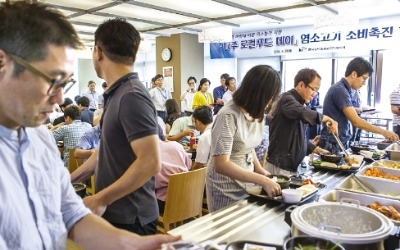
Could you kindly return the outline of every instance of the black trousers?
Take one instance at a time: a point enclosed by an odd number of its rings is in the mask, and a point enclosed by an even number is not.
[[[141,226],[141,223],[140,225],[139,221],[137,217],[136,220],[134,224],[128,224],[110,223],[114,226],[118,228],[126,230],[143,236],[148,235],[152,235],[156,234],[156,231],[158,220],[155,220],[145,225]]]
[[[395,132],[399,137],[400,135],[400,125],[393,125],[393,132]]]

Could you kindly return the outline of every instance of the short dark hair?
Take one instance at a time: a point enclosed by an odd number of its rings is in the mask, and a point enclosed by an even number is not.
[[[221,79],[222,78],[227,79],[230,75],[227,73],[225,73],[221,75],[220,78]]]
[[[84,96],[81,97],[76,101],[78,106],[79,104],[84,107],[89,107],[90,103],[90,101],[88,97]]]
[[[72,105],[68,107],[64,110],[64,118],[69,117],[73,120],[80,120],[81,118],[81,112],[76,105]]]
[[[47,58],[48,54],[48,45],[67,46],[76,49],[82,48],[83,46],[79,39],[79,37],[72,25],[63,14],[47,4],[37,3],[30,4],[25,1],[6,2],[0,4],[0,49],[6,52],[22,58],[30,62],[43,60]],[[17,76],[25,70],[24,67],[14,63],[15,67],[13,74]]]
[[[281,90],[281,85],[282,85],[279,73],[270,66],[266,65],[257,65],[252,68],[247,72],[242,81],[241,85],[238,89],[233,95],[233,99],[236,105],[240,106],[247,111],[252,118],[259,119],[260,123],[264,118],[264,113],[268,105],[275,101],[279,95]]]
[[[93,83],[94,84],[96,85],[96,82],[92,80],[91,79],[88,83],[88,86]]]
[[[154,79],[154,83],[157,79],[161,78],[164,78],[163,75],[159,74],[156,74],[153,79]]]
[[[77,95],[74,97],[74,101],[77,102],[77,101],[81,96],[82,95]]]
[[[129,23],[123,18],[114,18],[106,21],[99,26],[95,32],[95,45],[99,46],[104,53],[111,61],[128,65],[132,65],[136,61],[136,56],[141,39],[140,35],[136,28]]]
[[[66,97],[68,98],[65,98],[63,103],[58,105],[60,106],[58,107],[62,108],[60,107],[64,108],[73,103],[73,102],[70,98]]]
[[[187,83],[189,83],[190,80],[194,80],[195,83],[197,83],[197,79],[195,77],[191,76],[187,79]]]
[[[197,90],[200,91],[201,91],[201,89],[202,85],[203,85],[207,82],[209,82],[209,85],[211,85],[210,79],[209,81],[207,78],[202,78],[200,81],[199,85]]]
[[[225,83],[226,87],[229,87],[229,82],[232,80],[237,80],[233,77],[228,77],[227,79],[226,77]]]
[[[306,87],[307,86],[317,77],[317,78],[321,79],[321,77],[317,72],[316,70],[308,68],[306,68],[299,70],[294,79],[294,87],[296,87],[302,80]]]
[[[192,117],[197,120],[198,120],[205,125],[207,125],[213,122],[213,112],[210,107],[206,106],[198,106],[193,112]]]
[[[347,77],[354,71],[356,72],[358,77],[359,77],[367,73],[368,73],[370,77],[373,72],[373,68],[370,62],[361,57],[357,57],[353,59],[348,63],[345,73],[345,77]]]

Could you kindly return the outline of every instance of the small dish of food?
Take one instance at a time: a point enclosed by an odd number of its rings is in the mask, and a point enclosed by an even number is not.
[[[261,194],[263,190],[262,186],[257,184],[251,183],[246,183],[245,188],[247,193],[254,195],[259,195]]]
[[[283,175],[267,175],[267,177],[272,179],[274,181],[280,185],[281,189],[289,187],[291,179],[289,176]]]
[[[341,160],[342,162],[343,157],[344,156],[332,154],[321,154],[321,160],[325,162],[329,162],[331,163],[338,164]]]

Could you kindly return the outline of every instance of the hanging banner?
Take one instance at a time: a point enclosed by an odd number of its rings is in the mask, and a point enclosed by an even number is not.
[[[370,19],[360,22],[359,27],[344,31],[330,32],[320,33],[315,31],[312,26],[307,26],[280,28],[262,31],[258,31],[241,33],[234,33],[232,42],[226,43],[210,43],[210,55],[211,59],[222,58],[244,58],[274,56],[304,53],[314,53],[318,52],[325,53],[329,53],[349,51],[359,49],[375,50],[391,48],[397,46],[400,42],[400,17],[386,19]]]

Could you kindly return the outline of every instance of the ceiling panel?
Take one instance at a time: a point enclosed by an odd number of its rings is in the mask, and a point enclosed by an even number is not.
[[[131,17],[141,19],[168,24],[176,24],[196,21],[199,19],[184,16],[176,14],[170,13],[165,12],[153,9],[146,8],[129,4],[122,4],[117,6],[116,6],[100,11],[101,12],[115,14],[117,15]]]
[[[225,26],[231,26],[234,32],[244,32],[272,28],[303,25],[312,25],[316,16],[324,15],[334,12],[341,14],[356,15],[360,18],[367,18],[391,15],[400,15],[400,0],[274,0],[162,0],[38,0],[52,5],[59,10],[70,19],[82,39],[87,40],[93,39],[93,34],[99,24],[111,17],[117,16],[124,17],[141,32],[142,38],[154,40],[156,36],[169,36],[173,34],[186,33],[196,34],[204,29]]]
[[[215,2],[211,0],[174,0],[170,1],[160,0],[138,0],[137,2],[145,3],[153,5],[156,5],[161,7],[170,9],[189,13],[211,18],[220,17],[228,14],[235,15],[244,12],[236,8],[231,7]]]
[[[300,0],[289,0],[269,1],[249,0],[246,1],[240,0],[232,0],[228,1],[231,2],[244,5],[258,10],[264,10],[276,8],[285,7],[295,5],[304,4],[304,1]]]

